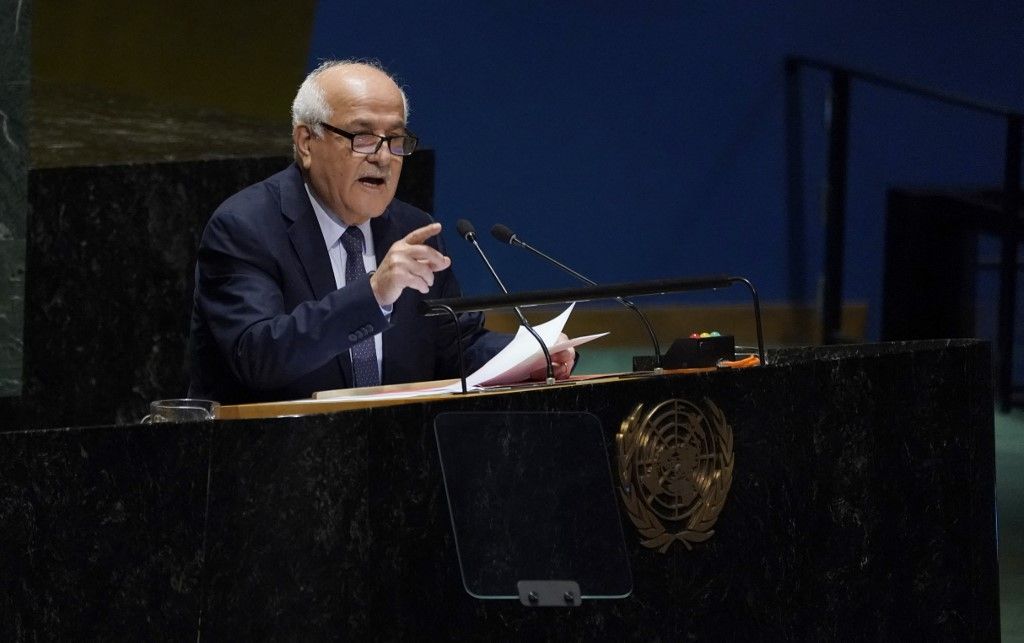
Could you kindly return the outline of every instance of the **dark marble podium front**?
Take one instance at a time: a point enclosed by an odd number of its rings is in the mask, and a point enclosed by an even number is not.
[[[982,342],[956,340],[779,351],[765,368],[633,379],[306,416],[159,426],[109,426],[0,433],[0,638],[7,640],[207,640],[471,639],[612,640],[998,640],[999,631],[994,502],[994,438],[989,348]],[[635,587],[628,599],[584,601],[578,608],[527,608],[517,602],[474,600],[462,587],[433,434],[432,419],[441,411],[587,410],[599,416],[612,454],[615,433],[634,405],[671,399],[714,400],[734,430],[735,468],[732,488],[711,539],[688,550],[677,543],[664,554],[643,547],[632,523],[621,513]]]

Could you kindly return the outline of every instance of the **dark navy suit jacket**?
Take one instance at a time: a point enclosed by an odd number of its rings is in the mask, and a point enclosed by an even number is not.
[[[450,317],[420,317],[416,307],[422,299],[460,296],[459,286],[450,268],[435,274],[435,282],[427,295],[407,288],[395,303],[389,322],[373,297],[368,275],[338,290],[326,246],[297,165],[292,166],[230,197],[215,211],[204,232],[199,250],[190,337],[190,396],[237,403],[306,398],[316,391],[351,387],[350,346],[383,330],[382,384],[455,377],[459,375],[456,325]],[[370,223],[378,265],[392,244],[411,231],[433,221],[427,213],[396,200]],[[481,314],[463,315],[458,326],[464,341],[467,373],[472,372],[509,342],[510,336],[486,332]],[[439,235],[427,242],[444,254]]]

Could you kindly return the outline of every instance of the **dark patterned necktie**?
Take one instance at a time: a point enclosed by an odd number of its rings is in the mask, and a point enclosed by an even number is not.
[[[380,384],[374,338],[372,336],[350,347],[354,382],[355,387],[375,386]],[[346,284],[350,284],[366,275],[363,259],[364,234],[357,226],[348,226],[342,236],[341,241],[346,251],[346,261],[345,274]]]

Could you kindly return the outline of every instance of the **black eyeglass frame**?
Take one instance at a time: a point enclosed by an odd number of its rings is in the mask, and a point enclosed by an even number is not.
[[[399,156],[409,156],[416,150],[418,143],[418,137],[409,132],[402,134],[387,136],[381,136],[370,133],[352,133],[341,129],[322,121],[318,124],[327,130],[344,137],[350,140],[351,147],[354,152],[367,155],[376,154],[384,143],[388,144],[389,151],[393,154]],[[378,139],[377,144],[372,151],[364,152],[355,149],[354,144],[354,140],[356,136],[371,136]],[[391,148],[390,141],[402,138],[411,140],[411,149],[406,153],[404,149],[398,152]]]

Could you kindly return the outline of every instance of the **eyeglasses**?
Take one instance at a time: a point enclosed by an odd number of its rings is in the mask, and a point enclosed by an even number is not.
[[[367,155],[376,153],[386,141],[391,154],[401,156],[410,156],[415,150],[418,143],[418,138],[410,133],[389,136],[385,137],[370,133],[351,133],[324,122],[318,123],[326,129],[350,140],[352,151]]]

